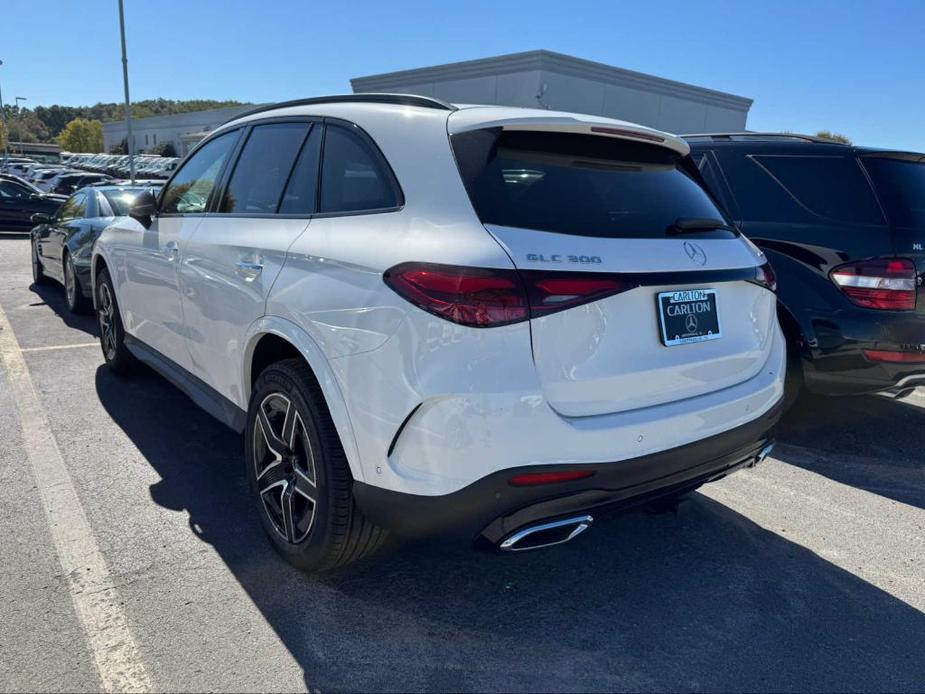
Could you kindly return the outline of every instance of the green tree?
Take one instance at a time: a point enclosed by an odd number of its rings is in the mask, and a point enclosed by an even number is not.
[[[81,118],[76,118],[67,124],[63,130],[56,138],[58,143],[64,151],[97,153],[103,151],[103,138],[102,123],[98,120],[89,120]]]
[[[174,146],[170,141],[153,146],[149,151],[150,153],[166,157],[177,157],[177,153]]]
[[[851,145],[852,141],[847,136],[829,131],[819,131],[816,135],[817,137],[833,141],[838,143]]]

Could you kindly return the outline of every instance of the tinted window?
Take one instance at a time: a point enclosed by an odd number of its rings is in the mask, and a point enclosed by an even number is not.
[[[161,214],[178,213],[205,213],[208,201],[224,164],[239,136],[239,131],[233,131],[216,137],[201,147],[184,165],[163,192],[160,207]]]
[[[925,163],[894,158],[871,157],[865,158],[864,162],[873,180],[891,222],[896,225],[902,227],[925,229]]]
[[[101,192],[111,210],[111,216],[125,216],[129,214],[129,210],[140,189],[123,189],[121,190],[106,190]]]
[[[324,143],[320,203],[320,212],[353,212],[398,207],[398,201],[389,171],[381,157],[364,138],[357,133],[338,126],[327,126]]]
[[[559,133],[503,131],[492,129],[469,132],[453,136],[452,141],[461,174],[476,212],[484,223],[586,236],[616,238],[645,237],[663,237],[667,229],[680,217],[723,219],[722,215],[705,191],[684,168],[680,157],[664,147],[595,136]]]
[[[251,132],[236,164],[219,210],[226,213],[275,213],[294,162],[310,125],[306,123],[280,123],[255,127]]]
[[[71,197],[63,204],[58,213],[58,217],[59,221],[67,221],[73,219],[83,218],[85,216],[87,199],[85,193],[80,193]]]
[[[26,198],[31,194],[28,189],[12,181],[0,180],[0,196],[9,199]]]
[[[756,156],[755,161],[764,168],[801,204],[816,214],[830,219],[858,224],[876,225],[884,223],[879,207],[866,177],[854,157],[832,156]]]
[[[310,133],[308,138],[303,145],[279,210],[283,214],[313,214],[316,209],[316,197],[321,138],[321,127],[315,126]]]

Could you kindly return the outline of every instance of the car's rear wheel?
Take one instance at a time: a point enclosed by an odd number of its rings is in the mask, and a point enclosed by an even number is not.
[[[38,255],[38,250],[34,240],[31,243],[31,262],[33,282],[34,285],[41,285],[46,284],[47,278]]]
[[[66,253],[64,261],[64,268],[65,290],[68,308],[73,313],[82,313],[86,312],[88,303],[84,295],[71,255]]]
[[[102,268],[97,277],[96,282],[97,313],[101,346],[104,358],[108,366],[119,375],[125,375],[129,374],[137,361],[127,348],[124,341],[125,334],[111,279],[107,270]]]
[[[307,365],[299,359],[288,359],[269,366],[258,378],[249,404],[245,440],[246,471],[264,530],[279,553],[298,569],[311,572],[325,571],[350,563],[380,547],[386,538],[386,531],[367,520],[356,506],[352,492],[353,481],[343,449],[319,387]]]

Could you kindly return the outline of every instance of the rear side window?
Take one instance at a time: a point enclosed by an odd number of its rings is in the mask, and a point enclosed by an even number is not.
[[[137,189],[125,189],[121,190],[105,190],[102,193],[110,209],[109,210],[112,216],[127,216],[136,196],[140,191]]]
[[[304,123],[279,123],[256,126],[251,132],[236,164],[219,208],[221,213],[275,213],[301,145],[312,124]]]
[[[279,209],[280,214],[299,214],[306,215],[315,213],[322,127],[314,126],[303,144]]]
[[[70,198],[60,209],[58,215],[59,221],[67,221],[73,219],[77,219],[85,217],[87,205],[87,196],[83,193],[78,193]]]
[[[862,225],[882,225],[884,221],[874,194],[855,157],[838,156],[804,156],[776,155],[772,156],[753,156],[754,161],[769,173],[794,198],[803,206],[817,215],[833,220]]]
[[[525,132],[485,129],[457,134],[452,137],[452,144],[462,178],[476,212],[483,223],[602,238],[661,238],[678,218],[706,218],[724,220],[723,216],[706,192],[682,163],[682,157],[663,147],[590,135],[542,132]]]
[[[390,172],[382,157],[363,136],[353,130],[338,126],[327,125],[323,148],[323,156],[319,211],[325,213],[373,211],[399,207],[397,191]]]
[[[896,158],[870,157],[863,160],[873,180],[891,222],[899,227],[925,229],[925,163]]]

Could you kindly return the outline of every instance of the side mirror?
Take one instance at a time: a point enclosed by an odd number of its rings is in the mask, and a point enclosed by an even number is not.
[[[156,215],[157,211],[157,206],[156,199],[150,191],[146,190],[137,195],[129,211],[129,216],[135,219],[148,229],[152,221],[152,217]]]
[[[30,216],[32,224],[36,225],[47,224],[52,223],[52,217],[45,213],[35,213]]]

